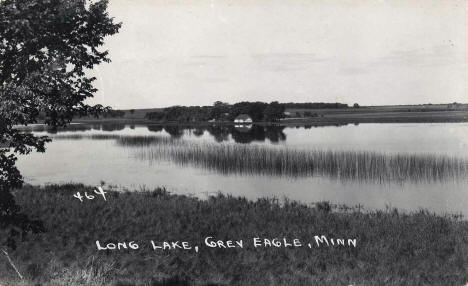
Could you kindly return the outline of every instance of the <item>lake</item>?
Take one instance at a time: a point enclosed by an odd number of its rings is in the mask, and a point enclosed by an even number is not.
[[[65,183],[70,182],[98,185],[103,181],[108,185],[131,190],[164,186],[172,193],[193,195],[203,198],[217,192],[250,198],[268,197],[287,198],[307,203],[324,201],[351,206],[362,205],[368,209],[384,209],[394,207],[408,211],[424,208],[437,213],[462,213],[468,216],[468,123],[400,123],[396,124],[354,124],[316,127],[310,126],[217,126],[193,127],[117,124],[72,124],[69,128],[52,132],[41,125],[30,126],[25,129],[37,135],[48,135],[54,140],[47,145],[47,153],[34,153],[19,158],[18,165],[28,184]]]

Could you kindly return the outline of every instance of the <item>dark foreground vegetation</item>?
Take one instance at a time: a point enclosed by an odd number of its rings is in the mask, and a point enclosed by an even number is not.
[[[290,201],[279,202],[274,199],[249,200],[220,195],[204,200],[182,195],[172,195],[161,189],[137,192],[108,192],[105,202],[100,196],[81,202],[72,196],[77,192],[92,192],[92,188],[79,185],[61,185],[42,188],[27,186],[13,193],[23,211],[44,222],[46,233],[29,235],[8,253],[25,280],[21,282],[11,266],[2,255],[0,266],[0,285],[59,285],[63,286],[86,285],[270,285],[462,285],[468,281],[468,223],[459,216],[440,216],[423,211],[407,214],[391,209],[380,211],[364,211],[360,208],[339,207],[324,203],[306,205]],[[357,247],[331,246],[289,248],[265,247],[254,248],[250,242],[253,237],[299,239],[303,242],[312,242],[315,235],[339,238],[357,238]],[[152,250],[149,240],[161,243],[165,241],[186,241],[200,247],[198,253],[192,250]],[[221,240],[244,240],[244,248],[221,249],[205,247],[203,241],[209,235]],[[138,250],[96,250],[96,239],[103,244],[134,241],[141,246]]]

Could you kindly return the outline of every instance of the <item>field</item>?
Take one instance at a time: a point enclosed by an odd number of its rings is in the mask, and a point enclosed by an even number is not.
[[[11,266],[2,255],[0,267],[0,285],[41,285],[45,286],[106,285],[355,285],[462,285],[468,282],[468,222],[459,216],[449,215],[441,216],[422,211],[411,213],[402,213],[390,208],[382,211],[365,211],[360,207],[333,206],[325,202],[308,205],[286,200],[262,199],[255,201],[221,195],[202,200],[193,197],[169,194],[163,189],[134,192],[108,192],[105,201],[98,195],[92,200],[84,199],[82,203],[72,194],[88,192],[92,194],[92,188],[81,185],[55,185],[42,188],[27,186],[13,193],[25,213],[44,222],[46,233],[31,234],[19,242],[17,250],[9,250],[11,259],[26,280],[20,281]],[[254,247],[248,243],[254,237],[264,238],[297,239],[303,242],[312,241],[315,235],[324,235],[330,238],[356,238],[356,247],[349,246],[285,247]],[[166,241],[183,241],[200,246],[198,253],[192,250],[153,250],[148,243],[151,239],[159,243]],[[208,235],[221,240],[245,240],[245,248],[208,248],[203,241]],[[137,250],[97,250],[96,240],[103,244],[134,241],[142,247]]]
[[[340,123],[380,123],[403,122],[409,122],[413,123],[422,122],[461,122],[468,121],[468,105],[464,104],[452,105],[454,104],[439,104],[437,105],[409,105],[387,106],[366,106],[358,108],[330,109],[288,109],[287,112],[291,115],[284,121],[289,123],[296,122],[304,122],[319,123],[323,122]]]

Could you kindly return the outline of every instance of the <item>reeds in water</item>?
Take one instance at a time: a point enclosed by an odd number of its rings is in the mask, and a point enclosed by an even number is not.
[[[53,136],[53,140],[116,140],[117,145],[127,147],[141,147],[153,145],[164,144],[171,144],[179,140],[171,137],[153,136],[133,136],[114,134],[85,134],[87,135],[79,134],[61,134]]]
[[[70,139],[115,140],[118,146],[134,148],[139,148],[137,156],[142,159],[154,161],[163,160],[171,161],[181,165],[189,165],[215,171],[226,174],[285,176],[295,178],[300,177],[323,176],[341,180],[352,180],[382,183],[391,182],[433,182],[466,179],[468,174],[468,163],[467,159],[439,155],[425,154],[389,154],[373,152],[357,151],[302,150],[281,146],[249,145],[226,143],[217,143],[195,142],[170,137],[156,136],[133,136],[110,134],[74,135],[55,135],[53,139]]]
[[[465,178],[468,173],[468,165],[465,160],[447,156],[400,154],[385,154],[373,152],[342,151],[304,150],[288,148],[277,148],[268,146],[227,144],[196,143],[179,141],[181,142],[167,142],[139,150],[138,157],[143,159],[154,160],[169,160],[181,165],[190,165],[216,171],[225,174],[265,175],[295,177],[324,176],[337,179],[346,180],[371,181],[380,183],[391,182],[422,182],[456,180]]]

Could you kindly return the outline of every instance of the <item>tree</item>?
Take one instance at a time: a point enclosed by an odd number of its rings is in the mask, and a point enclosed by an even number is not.
[[[231,120],[234,120],[234,118],[241,114],[247,114],[251,117],[254,122],[259,121],[261,121],[263,117],[263,113],[268,104],[263,102],[240,102],[232,105],[231,107],[229,116]]]
[[[96,90],[93,86],[94,77],[87,76],[86,71],[103,62],[109,62],[108,52],[97,49],[104,44],[104,37],[117,33],[121,25],[107,14],[108,1],[62,0],[2,0],[0,4],[0,228],[8,230],[7,246],[14,246],[14,238],[25,234],[29,231],[37,231],[41,229],[40,223],[28,219],[15,203],[10,191],[21,186],[24,180],[15,165],[16,154],[27,154],[33,151],[45,152],[45,144],[51,140],[46,136],[38,137],[32,134],[20,132],[15,126],[36,123],[39,115],[43,116],[46,124],[55,128],[68,125],[74,116],[97,115],[107,109],[100,105],[92,106],[85,104],[85,99],[92,97]]]
[[[353,108],[360,108],[360,105],[358,103],[354,103]]]
[[[216,101],[213,105],[212,109],[211,109],[209,117],[216,120],[225,119],[226,116],[225,115],[229,113],[230,109],[230,107],[228,103],[224,103],[220,101]]]
[[[275,102],[272,102],[267,106],[263,112],[264,120],[266,121],[270,121],[274,122],[279,120],[280,119],[285,117],[284,113],[285,109],[284,105],[279,104],[277,101],[273,101]]]
[[[311,111],[305,111],[304,113],[304,117],[312,117],[313,115]]]

